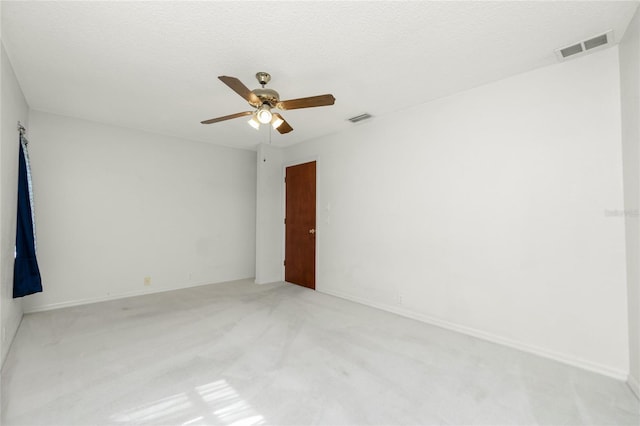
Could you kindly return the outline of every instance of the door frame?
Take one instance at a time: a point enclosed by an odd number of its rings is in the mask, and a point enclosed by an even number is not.
[[[284,221],[286,214],[286,186],[285,182],[286,174],[286,168],[311,162],[316,162],[316,198],[315,202],[316,212],[315,257],[315,291],[318,291],[319,283],[318,279],[319,251],[319,240],[321,239],[322,229],[320,222],[320,217],[319,200],[320,196],[318,183],[321,169],[318,155],[300,157],[294,160],[283,162],[282,169],[282,175],[281,186],[283,196],[281,202],[281,217],[283,225],[282,230],[281,265],[281,275],[284,282],[285,272],[285,267],[284,263],[286,252],[286,225]]]

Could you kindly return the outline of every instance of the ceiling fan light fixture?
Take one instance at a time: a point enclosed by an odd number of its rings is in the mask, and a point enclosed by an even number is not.
[[[254,114],[248,122],[254,129],[259,130],[260,126],[260,122],[258,120]]]
[[[274,116],[271,124],[274,129],[277,129],[284,121],[283,119],[276,116]]]
[[[268,105],[264,104],[263,105],[259,107],[256,113],[257,120],[262,124],[266,124],[271,122],[273,116]]]

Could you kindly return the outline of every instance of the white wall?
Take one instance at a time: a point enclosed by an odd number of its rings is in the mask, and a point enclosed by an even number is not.
[[[283,216],[283,195],[282,191],[283,183],[283,149],[262,143],[257,148],[257,200],[256,255],[256,272],[255,283],[261,284],[279,281],[283,280],[282,272],[283,268],[282,259],[283,254],[282,235],[284,231]]]
[[[625,271],[624,220],[610,212],[623,209],[620,133],[620,94],[617,47],[583,57],[526,73],[356,126],[352,130],[294,146],[285,151],[285,163],[318,155],[318,245],[317,290],[329,293],[455,329],[623,379],[629,371]]]
[[[0,355],[3,363],[23,314],[22,299],[13,299],[13,274],[16,231],[19,136],[17,129],[18,120],[28,129],[28,107],[9,60],[5,51],[4,45],[1,45],[1,97],[0,170],[0,272],[0,298],[1,328]]]
[[[38,252],[44,291],[25,302],[25,311],[40,310],[130,295],[252,277],[255,270],[256,153],[250,151],[227,148],[136,131],[32,110],[30,114],[30,148],[38,224]],[[151,286],[145,286],[143,279],[151,276]]]
[[[630,368],[629,384],[640,398],[640,222],[640,115],[640,10],[639,8],[630,24],[620,45],[621,106],[622,118],[622,146],[624,177],[624,197],[626,229],[626,248],[629,324]]]

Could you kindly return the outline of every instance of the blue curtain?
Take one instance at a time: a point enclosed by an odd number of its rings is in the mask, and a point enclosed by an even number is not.
[[[36,257],[36,245],[33,212],[31,177],[26,139],[20,134],[18,189],[17,229],[16,234],[16,251],[14,267],[13,292],[13,297],[17,298],[42,291],[41,277]]]

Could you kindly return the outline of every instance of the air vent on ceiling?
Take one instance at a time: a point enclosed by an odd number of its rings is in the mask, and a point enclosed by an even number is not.
[[[371,115],[367,113],[364,113],[357,116],[352,117],[347,120],[352,121],[350,122],[355,123],[372,118],[372,115]]]
[[[582,44],[580,43],[581,44],[576,44],[559,50],[563,58],[583,52]]]
[[[580,56],[587,53],[589,51],[609,45],[613,44],[613,31],[610,30],[605,33],[590,38],[556,50],[555,51],[558,60],[562,61],[572,57]]]

